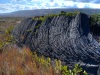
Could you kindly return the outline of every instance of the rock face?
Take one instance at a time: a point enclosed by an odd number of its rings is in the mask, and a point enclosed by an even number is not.
[[[19,26],[14,29],[12,33],[18,45],[21,46],[25,45],[31,48],[31,50],[35,51],[40,55],[45,55],[43,56],[59,59],[67,64],[72,63],[79,63],[84,66],[86,67],[84,69],[88,71],[89,72],[91,72],[87,69],[91,67],[94,68],[98,68],[98,66],[100,62],[100,47],[98,43],[92,36],[90,33],[89,24],[89,17],[86,15],[81,13],[79,14],[78,14],[74,17],[58,16],[51,18],[47,18],[46,21],[42,22],[39,20],[33,20],[32,18],[28,18],[23,21]],[[92,68],[91,73],[92,73],[96,75],[97,69],[94,73],[92,70],[93,70]],[[88,68],[86,68],[87,65]]]
[[[97,72],[97,75],[100,75],[100,65],[99,68]]]

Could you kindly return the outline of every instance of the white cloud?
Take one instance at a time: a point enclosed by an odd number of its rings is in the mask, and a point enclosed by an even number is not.
[[[10,4],[0,4],[0,13],[9,12],[21,10],[28,10],[37,9],[41,9],[37,6],[33,6],[29,5],[25,6],[27,5],[14,4],[15,5],[8,3]]]
[[[8,11],[12,11],[15,10],[15,6],[14,8],[12,4],[0,4],[0,9],[5,9],[3,10],[10,12]]]
[[[71,1],[67,1],[63,2],[64,7],[65,6],[68,6],[73,7],[75,4],[75,2]]]
[[[86,5],[86,3],[82,3],[80,2],[75,4],[78,6],[76,7],[80,8],[84,8]]]
[[[31,0],[31,2],[40,2],[40,0]]]
[[[27,0],[11,0],[11,2],[22,2]]]
[[[25,10],[40,9],[44,9],[59,8],[76,8],[74,7],[81,8],[86,8],[84,7],[89,8],[100,8],[100,4],[96,4],[92,2],[95,0],[88,1],[86,0],[81,0],[83,1],[79,0],[61,0],[63,1],[59,0],[11,0],[11,3],[1,4],[0,5],[0,12],[10,12],[20,10]],[[94,1],[96,2],[99,0]],[[89,3],[90,2],[91,2],[93,3]]]
[[[91,3],[87,5],[91,8],[95,8],[100,9],[100,4],[97,4]]]

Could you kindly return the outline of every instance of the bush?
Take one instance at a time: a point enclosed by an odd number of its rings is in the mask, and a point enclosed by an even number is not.
[[[76,64],[73,70],[71,70],[66,66],[62,66],[61,71],[62,71],[62,75],[88,75],[85,70],[84,72],[81,67],[77,64]]]
[[[3,47],[4,46],[8,44],[13,43],[14,43],[14,39],[12,35],[11,36],[12,29],[13,31],[13,26],[8,27],[5,31],[3,35],[2,33],[2,36],[0,38],[0,51]]]
[[[92,14],[90,17],[90,22],[91,26],[96,26],[94,25],[100,24],[100,14]]]

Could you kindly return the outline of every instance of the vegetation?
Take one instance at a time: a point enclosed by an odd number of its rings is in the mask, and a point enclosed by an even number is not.
[[[53,18],[59,16],[64,16],[73,18],[74,17],[81,12],[76,11],[74,12],[68,12],[62,11],[58,14],[51,14],[43,16],[41,16],[33,17],[33,20],[37,20],[38,22],[36,26],[35,25],[35,29],[34,34],[38,34],[35,32],[38,32],[38,28],[43,24],[41,23],[45,22],[48,18],[50,22],[52,19]],[[99,31],[100,33],[100,14],[93,14],[88,16],[90,16],[90,30],[92,34],[97,36],[100,35]],[[96,39],[98,40],[96,41],[100,42],[100,38],[99,40],[100,37]]]
[[[67,12],[69,13],[62,11],[61,12],[59,15],[61,15],[69,17],[74,17],[78,14],[81,13],[77,11],[75,12]]]
[[[68,67],[66,66],[61,65],[61,61],[59,60],[52,60],[49,58],[45,58],[44,56],[38,57],[35,51],[33,54],[29,48],[19,48],[15,45],[7,45],[4,49],[2,53],[1,55],[0,53],[0,75],[79,75],[81,74],[86,75],[88,74],[84,71],[83,73],[82,70],[82,69],[77,63],[74,69],[72,70],[68,69]]]
[[[5,25],[7,24],[6,22],[4,23],[0,22],[0,28],[4,30],[0,31],[4,33],[2,34],[1,32],[0,35],[0,75],[78,75],[82,73],[84,74],[82,75],[87,75],[83,70],[82,72],[82,68],[76,65],[74,69],[72,70],[68,69],[68,67],[67,66],[63,66],[60,60],[51,60],[48,56],[48,58],[43,57],[45,56],[38,57],[40,56],[37,56],[36,52],[34,52],[32,53],[30,49],[25,47],[23,48],[19,48],[14,44],[14,40],[11,34],[12,31],[14,27],[14,25],[8,25],[10,26]],[[53,16],[58,16],[56,15],[49,15],[50,18],[53,18]],[[40,20],[44,21],[44,18],[42,17],[41,16]],[[37,24],[36,29],[39,28],[40,24],[39,23],[39,27]],[[27,30],[27,32],[31,32],[33,30]]]
[[[24,19],[20,18],[12,18],[8,17],[10,18],[0,18],[0,52],[2,50],[3,46],[8,45],[6,44],[14,43],[14,40],[11,34],[11,32],[15,25],[16,25]]]
[[[60,11],[62,12],[58,14],[49,14],[45,16],[41,16],[33,17],[33,20],[39,20],[43,22],[46,21],[47,18],[50,18],[48,19],[58,16],[65,16],[74,17],[81,12],[75,11],[77,12],[68,12],[68,13],[64,11]]]
[[[66,66],[62,66],[61,71],[62,69],[62,75],[82,75],[80,74],[84,75],[88,75],[89,74],[85,71],[82,71],[82,68],[77,64],[76,64],[73,70],[68,69],[68,67]]]
[[[30,49],[25,47],[26,48],[19,48],[15,45],[14,44],[14,40],[11,34],[11,32],[13,28],[13,26],[14,28],[16,24],[17,26],[17,22],[23,20],[18,18],[15,20],[16,19],[7,18],[3,18],[3,21],[2,18],[0,18],[1,22],[0,20],[0,75],[79,75],[83,74],[84,75],[88,75],[85,70],[84,72],[81,67],[79,66],[81,65],[76,64],[74,68],[73,69],[69,69],[68,66],[64,65],[63,66],[60,60],[52,60],[49,58],[45,58],[44,56],[38,57],[40,56],[37,56],[36,52],[32,53]],[[67,13],[63,11],[60,12],[62,13],[56,14],[50,14],[45,16],[35,17],[32,19],[35,20],[39,21],[35,27],[37,33],[37,29],[42,25],[42,23],[46,21],[46,19],[52,20],[52,18],[58,16],[62,16],[73,17],[80,13],[81,12],[76,12],[72,13],[72,12]],[[100,14],[92,14],[94,15],[90,15],[90,24],[91,28],[95,26],[99,26],[100,24]],[[33,30],[27,30],[27,32],[31,32]],[[96,33],[100,33],[98,32],[100,31],[96,32]],[[97,29],[93,31],[95,31],[98,29],[96,28]],[[34,34],[36,34],[35,32]]]
[[[8,28],[2,36],[2,39],[0,39],[0,50],[2,50],[3,46],[7,45],[8,44],[14,43],[14,40],[12,34],[11,36],[11,32],[12,28]]]
[[[36,52],[31,52],[31,50],[30,49],[25,47],[23,48],[19,48],[14,44],[14,40],[11,34],[12,30],[14,27],[16,23],[15,23],[16,21],[12,19],[14,21],[10,22],[12,20],[10,20],[6,22],[7,21],[0,22],[0,75],[88,75],[86,71],[83,70],[80,66],[81,65],[76,64],[74,68],[72,69],[68,69],[70,68],[66,65],[62,65],[62,63],[60,60],[54,59],[56,60],[52,60],[48,57],[49,58],[45,58],[44,56],[39,57]],[[35,29],[38,29],[42,24],[42,22],[45,22],[47,18],[50,20],[54,17],[59,16],[65,16],[72,17],[70,16],[74,17],[77,14],[79,14],[79,12],[75,12],[73,13],[71,12],[67,13],[63,11],[62,10],[60,14],[50,14],[46,16],[34,17],[33,20],[38,20],[39,22],[35,27]],[[99,25],[100,23],[100,15],[94,14],[96,15],[91,15],[91,20],[90,18],[91,26],[93,26],[97,24]],[[27,32],[31,32],[33,30],[27,30]],[[9,23],[10,25],[7,24]]]
[[[58,14],[50,14],[43,16],[37,16],[32,18],[33,20],[38,21],[37,26],[36,24],[35,29],[38,29],[42,24],[42,23],[46,21],[47,19],[52,20],[53,17],[61,16],[74,17],[78,14],[81,13],[76,11],[77,12],[68,12],[68,13],[64,11],[60,11],[62,12]],[[26,30],[29,31],[31,30]]]
[[[94,26],[98,24],[99,26],[100,24],[100,14],[92,14],[90,17],[91,26]]]
[[[74,12],[68,12],[62,11],[58,14],[50,14],[43,16],[41,16],[33,17],[33,20],[36,20],[41,21],[41,23],[37,25],[39,25],[38,28],[42,23],[43,22],[45,22],[47,18],[52,19],[52,18],[57,16],[61,16],[74,17],[81,12],[76,11]],[[98,24],[99,26],[100,24],[100,14],[94,14],[90,15],[90,26],[94,26]]]
[[[90,27],[91,33],[95,36],[97,37],[95,37],[98,42],[100,42],[100,14],[92,14],[90,17]]]

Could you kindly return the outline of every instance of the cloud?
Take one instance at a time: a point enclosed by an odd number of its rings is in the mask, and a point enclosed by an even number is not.
[[[31,0],[31,2],[40,2],[40,0]],[[29,0],[27,0],[27,1],[28,1]]]
[[[69,1],[78,2],[89,3],[100,3],[100,0],[66,0],[64,1]]]
[[[100,4],[97,4],[92,3],[88,4],[88,7],[93,8],[95,8],[100,9]]]
[[[21,10],[28,10],[37,9],[41,9],[37,6],[33,6],[29,5],[25,6],[27,5],[14,4],[15,5],[8,3],[10,4],[0,4],[0,13],[11,12]]]
[[[53,2],[55,0],[50,0],[50,2]]]
[[[77,0],[75,1],[87,2],[91,2],[93,0]]]
[[[9,11],[7,12],[14,10],[15,9],[12,4],[0,4],[0,10],[3,11]]]
[[[11,2],[9,3],[1,4],[0,2],[0,12],[11,12],[21,10],[25,10],[40,9],[46,9],[61,8],[98,8],[99,9],[100,8],[100,4],[99,3],[97,4],[95,3],[100,1],[98,0],[61,0],[63,1],[57,0],[11,0]]]
[[[23,0],[11,0],[11,2],[21,2]]]
[[[94,0],[73,0],[71,1],[80,2],[87,2],[87,3],[92,1]]]

